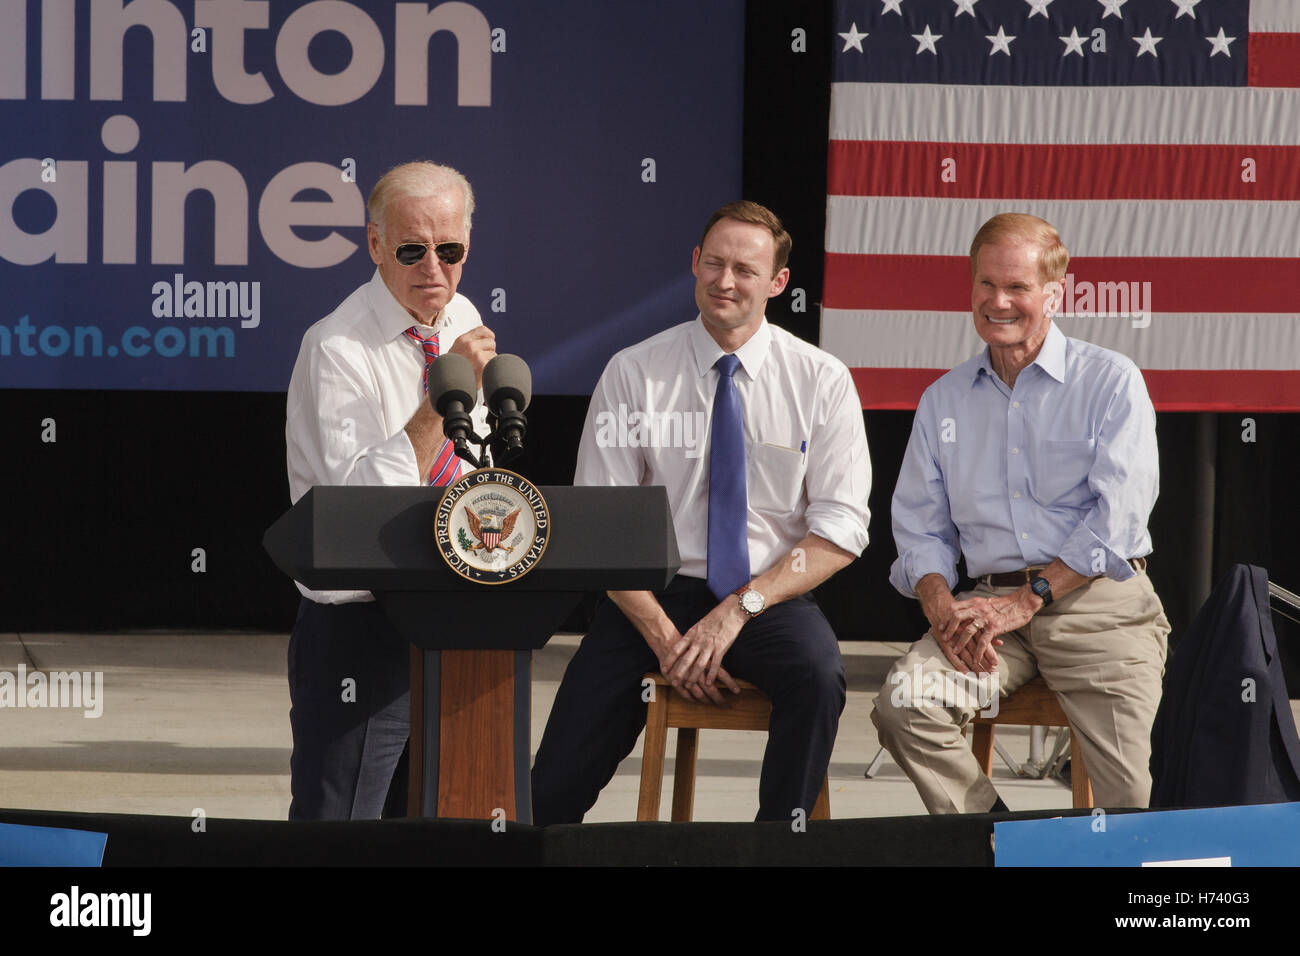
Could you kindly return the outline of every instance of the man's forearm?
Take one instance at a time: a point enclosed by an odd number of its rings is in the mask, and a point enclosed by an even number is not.
[[[419,476],[427,476],[445,439],[443,432],[443,417],[439,415],[430,403],[424,402],[404,428],[416,455]]]
[[[656,653],[660,647],[665,646],[681,635],[651,591],[608,591],[608,596],[633,625]]]
[[[1088,583],[1092,579],[1077,573],[1062,560],[1058,558],[1037,574],[1049,582],[1053,601],[1058,600],[1074,590]],[[1030,591],[1027,584],[1023,587],[1033,599],[1036,609],[1041,608],[1042,604],[1040,599]]]
[[[763,594],[767,606],[778,604],[811,590],[851,562],[855,556],[818,535],[808,534],[794,549],[767,571],[750,581],[748,585]],[[650,591],[608,591],[610,598],[653,648],[665,646],[681,635]]]
[[[917,584],[915,588],[916,595],[928,620],[933,624],[941,609],[951,606],[955,602],[944,576],[938,573],[928,573]]]
[[[768,607],[808,592],[853,561],[854,555],[816,534],[808,534],[796,547],[768,570],[751,581],[748,585],[762,594]]]

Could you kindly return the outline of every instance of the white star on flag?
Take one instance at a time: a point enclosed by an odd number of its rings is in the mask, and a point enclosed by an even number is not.
[[[1136,37],[1132,38],[1135,42],[1139,44],[1139,50],[1136,55],[1139,57],[1145,53],[1150,53],[1153,57],[1158,58],[1158,54],[1156,51],[1156,44],[1162,41],[1163,37],[1153,37],[1148,26],[1143,37]]]
[[[856,22],[851,23],[850,31],[846,33],[841,32],[837,35],[845,39],[845,46],[841,52],[847,52],[851,49],[855,49],[861,52],[865,52],[861,44],[862,40],[870,35],[867,33],[858,33],[856,27]]]
[[[958,9],[953,17],[959,16],[964,13],[970,14],[974,18],[974,8],[975,4],[979,0],[953,0]]]
[[[1032,8],[1027,18],[1031,18],[1037,14],[1041,14],[1044,18],[1048,18],[1047,8],[1053,0],[1024,0]]]
[[[1098,0],[1104,8],[1102,17],[1103,21],[1108,16],[1113,15],[1122,19],[1122,15],[1121,8],[1127,0]]]
[[[903,0],[882,0],[883,4],[882,15],[892,12],[898,13],[901,17],[901,12],[900,5]]]
[[[1231,54],[1229,48],[1229,44],[1237,38],[1225,36],[1223,28],[1221,26],[1217,36],[1207,37],[1205,39],[1212,44],[1212,48],[1211,57],[1221,52],[1230,58]]]
[[[1009,36],[1005,34],[1003,29],[1000,25],[997,35],[986,35],[986,39],[992,43],[992,48],[989,55],[991,56],[998,52],[1002,52],[1009,56],[1009,43],[1015,39],[1015,36]]]
[[[1087,38],[1079,36],[1077,29],[1072,27],[1071,35],[1058,37],[1065,43],[1066,48],[1062,55],[1063,57],[1075,52],[1082,57],[1084,56],[1083,49],[1083,44]]]
[[[942,38],[942,35],[935,34],[931,34],[928,24],[927,24],[922,35],[911,35],[918,43],[917,55],[927,50],[937,56],[936,41]]]
[[[1179,10],[1175,17],[1176,20],[1184,15],[1190,16],[1195,20],[1195,14],[1194,9],[1201,0],[1171,0]]]

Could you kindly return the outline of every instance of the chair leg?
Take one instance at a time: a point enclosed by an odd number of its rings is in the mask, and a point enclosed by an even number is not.
[[[643,751],[641,777],[637,816],[637,821],[657,821],[659,817],[663,773],[666,749],[668,706],[669,702],[666,695],[668,688],[656,687],[656,697],[648,705]]]
[[[994,744],[994,736],[993,725],[983,723],[973,724],[972,745],[972,751],[983,773],[991,779]]]
[[[1072,801],[1074,808],[1091,808],[1095,805],[1090,780],[1078,741],[1077,734],[1072,727],[1070,732]]]
[[[696,764],[698,730],[691,728],[678,728],[671,817],[672,822],[688,822],[692,820]]]
[[[823,783],[812,812],[810,816],[811,820],[828,820],[831,818],[830,809],[830,803],[828,783],[828,774],[823,779]]]

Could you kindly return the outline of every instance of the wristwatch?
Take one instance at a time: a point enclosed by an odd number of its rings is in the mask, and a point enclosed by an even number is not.
[[[737,591],[738,602],[742,610],[746,612],[751,619],[759,615],[765,610],[766,604],[764,596],[756,590],[747,587]]]
[[[1050,605],[1053,601],[1053,596],[1051,590],[1050,583],[1043,577],[1036,574],[1027,582],[1030,588],[1043,602],[1044,606]]]

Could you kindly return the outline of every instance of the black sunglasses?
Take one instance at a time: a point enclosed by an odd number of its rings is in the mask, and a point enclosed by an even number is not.
[[[465,257],[466,247],[464,243],[451,241],[436,243],[406,242],[397,246],[395,252],[396,261],[403,266],[410,266],[416,264],[424,258],[429,247],[432,246],[438,259],[444,263],[451,265],[458,263]]]

